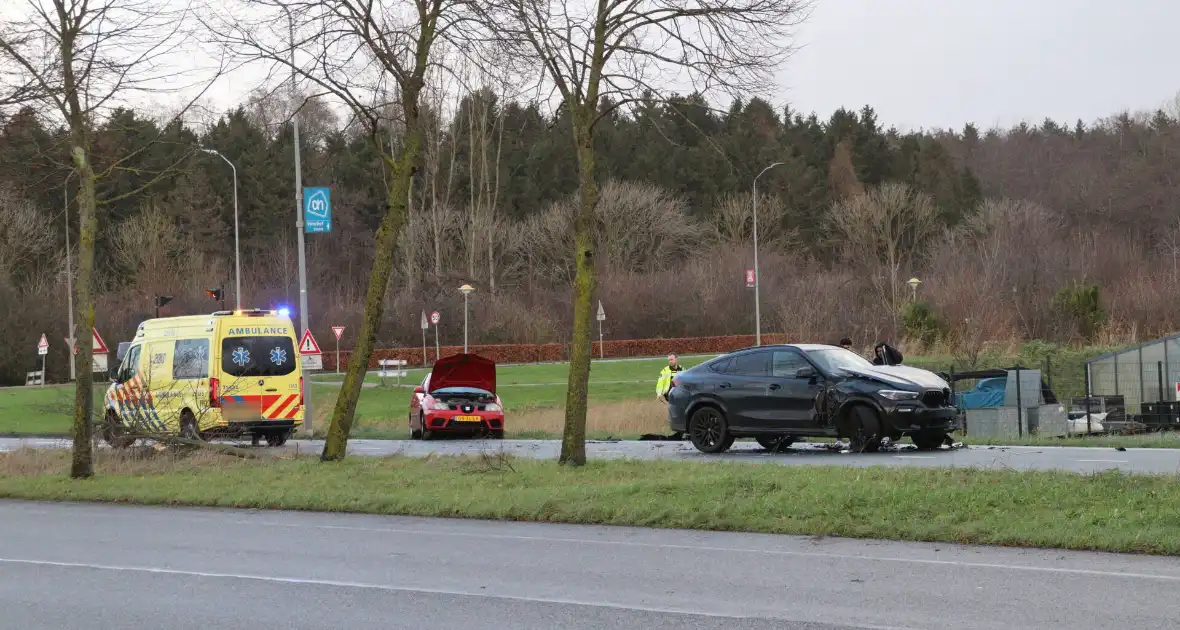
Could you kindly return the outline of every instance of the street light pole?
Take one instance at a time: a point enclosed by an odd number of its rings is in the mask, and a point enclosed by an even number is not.
[[[306,333],[309,327],[309,322],[304,220],[302,205],[301,154],[297,99],[297,77],[295,67],[295,46],[294,21],[289,7],[285,4],[281,4],[288,18],[290,48],[289,55],[289,63],[291,71],[290,100],[291,98],[294,152],[294,175],[298,265],[299,281],[299,306],[301,335]],[[305,421],[309,434],[314,432],[312,424],[313,419],[311,394],[313,389],[306,380],[303,392]],[[341,370],[337,360],[337,371]]]
[[[464,354],[468,353],[468,295],[476,290],[470,284],[465,284],[459,288],[464,297]]]
[[[234,229],[235,251],[236,285],[235,291],[236,305],[236,310],[241,310],[241,278],[240,255],[239,224],[238,201],[238,180],[235,165],[218,151],[213,149],[201,148],[202,151],[209,154],[216,155],[225,161],[231,168],[233,172],[234,190],[233,198],[234,202]]]
[[[76,344],[76,334],[74,320],[73,301],[72,296],[73,292],[71,259],[70,228],[68,217],[69,202],[68,183],[76,171],[71,170],[63,185],[63,189],[65,221],[67,295],[68,311],[68,324],[70,348],[69,372],[71,381],[76,380],[76,367],[73,355],[73,349]]]
[[[757,206],[758,201],[757,188],[757,182],[760,177],[769,170],[779,165],[783,164],[783,162],[776,162],[764,168],[754,179],[753,182],[752,202],[753,206],[753,240],[754,262],[754,275],[756,346],[761,346],[760,297],[760,284],[761,279],[759,270],[758,255],[758,229]]]

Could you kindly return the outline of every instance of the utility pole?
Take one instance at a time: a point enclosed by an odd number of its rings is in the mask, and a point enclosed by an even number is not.
[[[309,326],[304,224],[301,173],[300,139],[298,117],[298,111],[300,106],[297,102],[297,77],[295,69],[295,38],[293,17],[287,4],[281,4],[288,17],[290,50],[289,63],[291,71],[290,97],[291,101],[294,151],[295,202],[297,235],[297,249],[299,273],[299,304],[301,335],[306,333]],[[309,435],[313,433],[312,390],[309,379],[305,379],[303,392],[305,425]]]

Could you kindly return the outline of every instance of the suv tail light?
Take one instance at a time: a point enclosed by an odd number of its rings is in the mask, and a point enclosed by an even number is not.
[[[221,408],[219,379],[215,378],[209,378],[209,404],[211,408]]]
[[[300,376],[299,383],[299,389],[300,393],[299,396],[299,406],[304,406],[304,378]]]
[[[679,384],[676,378],[672,378],[671,381],[671,386],[674,388],[679,386]]]

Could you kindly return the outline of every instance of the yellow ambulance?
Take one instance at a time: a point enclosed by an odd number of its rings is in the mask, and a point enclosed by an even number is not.
[[[105,396],[105,415],[100,430],[105,441],[118,448],[129,446],[140,435],[178,435],[192,439],[251,436],[254,445],[264,438],[270,446],[282,446],[303,421],[303,379],[295,327],[285,312],[254,309],[216,312],[208,315],[148,319],[140,324],[132,341],[119,345],[119,364],[111,373],[111,384]]]

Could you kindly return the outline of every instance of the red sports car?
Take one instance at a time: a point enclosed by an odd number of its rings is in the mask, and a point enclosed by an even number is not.
[[[494,361],[474,354],[458,354],[440,358],[419,386],[415,387],[410,405],[409,418],[411,439],[430,439],[443,434],[472,436],[483,435],[496,439],[502,439],[504,428],[504,414],[500,399],[496,394],[496,365]]]

